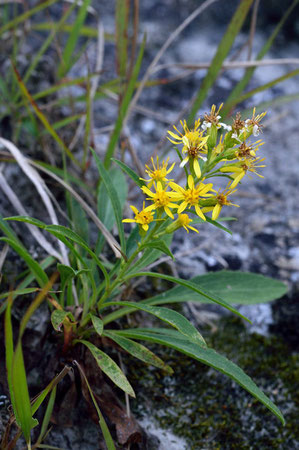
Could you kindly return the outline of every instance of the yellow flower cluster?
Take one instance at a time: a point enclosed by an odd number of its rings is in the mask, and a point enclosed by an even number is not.
[[[169,141],[175,145],[181,155],[180,167],[185,169],[186,175],[186,184],[182,186],[167,178],[174,168],[175,162],[169,166],[169,158],[160,162],[158,158],[151,158],[152,167],[145,165],[145,172],[149,178],[140,180],[145,182],[141,189],[150,205],[145,207],[145,202],[141,211],[134,206],[130,206],[136,216],[131,219],[124,219],[123,222],[133,222],[139,225],[140,231],[144,234],[148,231],[150,223],[154,221],[163,221],[170,217],[174,222],[166,228],[166,232],[172,232],[181,227],[185,228],[188,233],[189,229],[199,232],[189,224],[193,221],[185,212],[193,213],[206,222],[206,213],[212,212],[211,220],[216,220],[219,216],[223,206],[238,206],[227,198],[236,192],[236,188],[248,171],[263,177],[256,172],[258,168],[265,167],[262,163],[265,159],[256,155],[263,143],[260,139],[252,143],[247,139],[252,136],[256,137],[260,134],[262,127],[260,123],[266,113],[256,115],[254,110],[251,118],[243,121],[239,112],[234,119],[231,126],[220,122],[221,116],[219,115],[222,105],[217,110],[214,104],[210,112],[205,114],[203,124],[199,118],[191,129],[185,121],[181,121],[182,131],[180,131],[174,126],[175,132],[169,131]],[[216,176],[223,176],[229,179],[227,186],[222,190],[215,191],[212,183],[206,180]],[[175,219],[174,214],[179,216]]]

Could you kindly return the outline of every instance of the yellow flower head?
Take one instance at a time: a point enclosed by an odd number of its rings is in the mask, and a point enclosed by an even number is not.
[[[153,204],[146,208],[150,210],[163,208],[165,212],[170,218],[175,219],[170,209],[179,207],[174,203],[172,203],[172,198],[176,195],[172,192],[167,192],[165,187],[163,188],[162,184],[159,180],[158,182],[154,184],[155,192],[153,192],[145,186],[142,186],[142,191],[149,196],[147,199],[153,201]]]
[[[144,231],[148,231],[149,225],[154,219],[153,213],[151,211],[150,206],[146,208],[144,208],[144,202],[143,204],[143,209],[139,212],[138,210],[135,206],[131,205],[130,206],[133,211],[135,214],[135,218],[133,219],[125,219],[121,222],[132,223],[136,223],[141,226],[141,227]]]
[[[221,192],[219,190],[215,197],[216,203],[214,206],[202,208],[203,212],[207,212],[212,211],[212,220],[217,220],[221,211],[223,206],[234,206],[239,207],[239,205],[233,203],[228,200],[228,196],[236,192],[236,189],[232,190],[233,189],[228,189],[226,188],[225,190]]]
[[[184,143],[183,142],[184,138],[185,138],[192,143],[196,143],[200,133],[198,130],[200,125],[200,119],[198,119],[195,123],[193,129],[189,129],[185,120],[180,122],[183,129],[184,133],[181,133],[174,125],[173,127],[178,134],[173,133],[172,131],[168,131],[171,137],[175,139],[176,140],[173,140],[168,137],[169,140],[176,145]]]
[[[187,153],[186,157],[182,161],[180,164],[180,167],[184,167],[187,163],[189,161],[194,170],[195,174],[199,179],[201,176],[201,171],[199,163],[197,158],[205,159],[205,157],[201,155],[201,153],[206,154],[207,152],[207,141],[209,138],[209,136],[203,136],[204,131],[200,132],[198,129],[200,125],[200,119],[195,122],[194,128],[190,130],[187,125],[185,121],[181,123],[185,134],[180,133],[174,125],[175,130],[180,134],[177,135],[169,130],[168,133],[177,141],[168,138],[172,143],[177,144],[183,144],[182,153]]]
[[[260,122],[264,117],[266,114],[266,112],[264,112],[258,115],[255,115],[256,108],[254,108],[253,111],[252,118],[245,121],[245,127],[250,129],[250,130],[254,136],[258,136],[260,133],[263,126],[263,125],[260,124]]]
[[[256,169],[265,167],[265,165],[258,164],[262,162],[266,159],[258,157],[256,158],[245,159],[234,164],[221,167],[219,172],[228,173],[232,173],[233,182],[230,185],[230,189],[234,189],[237,185],[242,179],[248,171],[254,173],[259,177],[263,178],[263,176],[257,173]]]
[[[255,144],[247,145],[245,141],[241,143],[241,144],[238,148],[235,153],[237,159],[241,160],[245,158],[246,159],[255,158],[256,156],[256,151],[265,143],[261,140],[259,140],[254,143]]]
[[[146,167],[145,171],[151,179],[147,180],[141,178],[142,180],[148,182],[148,186],[150,189],[154,182],[158,182],[159,181],[161,182],[170,181],[165,177],[173,170],[175,163],[172,164],[169,169],[167,169],[169,158],[165,161],[163,159],[162,163],[159,162],[159,158],[157,155],[156,161],[156,165],[152,156],[151,160],[152,164],[152,170],[148,165],[144,166]]]
[[[190,217],[186,214],[179,214],[178,219],[177,219],[180,226],[181,227],[183,227],[189,234],[189,232],[188,228],[198,233],[198,230],[195,228],[189,225],[189,223],[193,222],[193,220],[189,218]]]
[[[218,128],[222,127],[221,126],[221,124],[219,121],[221,117],[219,114],[220,111],[223,105],[223,102],[219,107],[217,111],[216,109],[216,105],[212,105],[210,113],[207,113],[204,115],[204,119],[202,127],[205,129],[209,128],[213,125],[214,125]]]
[[[206,219],[199,206],[199,201],[200,197],[208,197],[212,195],[208,193],[212,188],[212,182],[206,185],[201,182],[196,187],[192,175],[188,175],[188,186],[186,190],[174,182],[169,183],[170,187],[175,191],[174,196],[175,201],[182,201],[177,211],[179,215],[181,213],[189,206],[194,206],[196,212],[198,216],[205,220]]]

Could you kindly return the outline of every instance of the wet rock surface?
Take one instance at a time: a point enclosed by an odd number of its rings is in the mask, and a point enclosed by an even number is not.
[[[240,185],[237,202],[241,208],[228,208],[225,215],[237,217],[236,221],[222,223],[232,231],[232,236],[205,223],[201,226],[199,235],[178,231],[173,241],[172,250],[176,257],[175,271],[185,279],[209,271],[227,269],[257,272],[283,280],[290,288],[288,295],[273,305],[260,305],[239,309],[254,322],[251,330],[227,316],[218,307],[196,306],[196,310],[183,309],[189,318],[198,317],[198,326],[202,327],[201,317],[212,317],[217,331],[206,330],[210,344],[242,367],[282,410],[286,417],[287,426],[283,429],[267,411],[224,376],[181,355],[163,351],[163,356],[177,371],[172,378],[164,376],[156,370],[128,362],[129,375],[134,379],[138,400],[131,405],[149,436],[143,448],[162,450],[165,446],[166,438],[161,431],[154,436],[153,428],[172,430],[179,438],[168,436],[167,449],[210,449],[299,448],[298,424],[299,410],[299,363],[298,359],[299,279],[299,222],[298,199],[299,171],[298,148],[299,132],[298,128],[299,112],[297,102],[268,108],[262,139],[266,142],[260,151],[265,155],[267,167],[263,170],[264,180],[254,176]],[[168,146],[159,142],[199,86],[205,72],[199,71],[178,82],[145,90],[139,102],[151,110],[152,114],[134,113],[128,124],[128,130],[139,160],[143,163],[147,161],[156,147],[165,150]],[[197,2],[164,2],[150,1],[141,6],[141,29],[148,32],[143,72],[171,32],[197,6]],[[204,24],[204,16],[190,26],[163,56],[161,63],[209,61],[224,30],[218,14],[207,14],[210,22]],[[82,402],[77,405],[72,427],[53,427],[48,443],[66,449],[94,449],[101,445],[99,429],[90,420]],[[31,369],[29,379],[34,391],[40,385],[46,365],[39,359],[40,341],[47,358],[53,357],[55,343],[44,343],[44,337],[47,332],[48,313],[42,309],[36,321],[29,324],[28,334],[24,338],[24,348],[35,347],[26,362]],[[30,215],[46,221],[44,210],[31,186],[18,167],[6,165],[3,172]],[[102,133],[101,128],[111,124],[116,114],[116,104],[109,100],[95,102],[95,141],[98,153],[103,154],[109,133]],[[243,74],[241,68],[222,73],[208,100],[199,113],[206,113],[212,103],[220,104]],[[291,79],[277,87],[256,94],[244,107],[251,107],[261,102],[270,101],[276,96],[297,93],[297,80]],[[252,89],[288,72],[294,67],[269,66],[257,69],[248,89]],[[50,57],[39,69],[33,90],[43,89],[53,83],[54,62]],[[279,43],[268,56],[274,58],[298,56],[298,43],[279,39]],[[44,254],[20,225],[13,225],[24,244],[37,259]],[[106,43],[105,50],[106,65],[103,80],[113,76],[115,68],[115,57],[110,43]],[[16,267],[23,271],[24,265],[10,250],[5,267],[10,280],[16,275]],[[113,32],[113,8],[107,5],[98,12],[108,16],[104,31]],[[41,148],[32,148],[31,143],[24,139],[22,149],[27,156],[42,157]],[[0,196],[0,213],[4,216],[16,215],[7,199]],[[11,138],[11,118],[7,117],[1,121],[1,131],[7,139]],[[262,34],[257,34],[254,44],[255,55],[267,38]],[[79,61],[72,76],[80,76],[86,73],[86,66]],[[157,74],[164,78],[174,76],[174,69],[167,68]],[[246,41],[247,36],[241,34],[235,45],[235,51]],[[87,51],[92,62],[96,47],[90,46]],[[15,316],[16,323],[23,312],[21,305]],[[30,46],[23,49],[25,57],[33,50]],[[65,106],[62,114],[67,117],[71,111]],[[80,95],[81,91],[74,89],[73,94]],[[128,156],[126,162],[133,166]]]

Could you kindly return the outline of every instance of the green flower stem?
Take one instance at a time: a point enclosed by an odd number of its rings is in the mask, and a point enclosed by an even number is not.
[[[98,302],[97,306],[99,311],[105,301],[109,296],[119,285],[123,283],[123,278],[133,262],[142,249],[146,244],[146,243],[150,241],[160,227],[161,223],[160,221],[157,221],[155,227],[142,239],[137,248],[129,258],[126,262],[125,260],[123,266],[121,269],[115,280],[110,285],[109,289],[106,289],[104,293]],[[162,215],[162,211],[157,211],[157,219],[160,219]]]

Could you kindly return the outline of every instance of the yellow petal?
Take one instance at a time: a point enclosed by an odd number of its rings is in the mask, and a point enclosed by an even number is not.
[[[195,205],[195,208],[197,215],[205,221],[206,221],[206,219],[199,206],[200,205]]]
[[[188,204],[187,202],[183,202],[179,207],[177,211],[178,215],[179,214],[185,210]]]
[[[213,209],[212,218],[212,220],[217,220],[217,218],[218,218],[221,211],[222,207],[218,202]]]
[[[188,179],[188,185],[190,189],[193,189],[194,187],[194,180],[191,174],[190,176],[189,174]]]
[[[198,179],[199,178],[201,177],[201,171],[199,163],[197,159],[194,159],[193,162],[193,166],[195,173]]]
[[[170,209],[166,206],[164,209],[166,213],[170,218],[174,219],[174,217]]]
[[[138,215],[138,210],[135,206],[131,205],[130,206],[130,207],[136,215],[137,213]]]
[[[150,197],[154,197],[155,194],[151,191],[145,186],[142,186],[141,189],[143,192],[144,193],[150,196]]]

